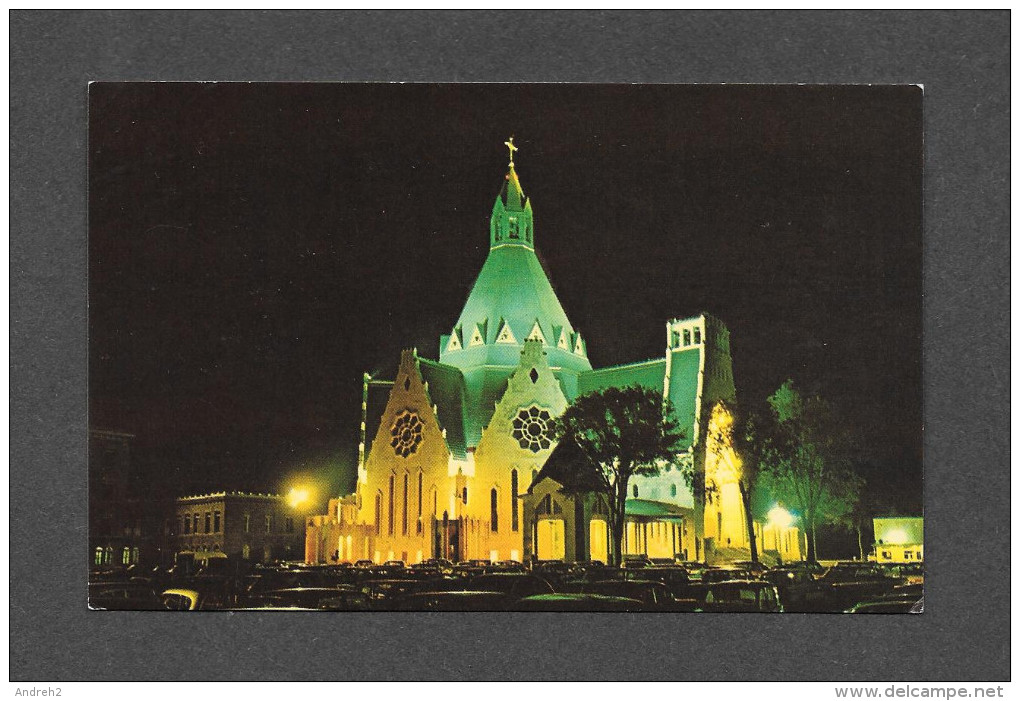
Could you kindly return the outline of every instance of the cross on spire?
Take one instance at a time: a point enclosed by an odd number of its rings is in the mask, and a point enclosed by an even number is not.
[[[509,167],[513,168],[514,164],[514,152],[520,149],[513,144],[513,136],[511,136],[508,141],[503,142],[509,150]]]

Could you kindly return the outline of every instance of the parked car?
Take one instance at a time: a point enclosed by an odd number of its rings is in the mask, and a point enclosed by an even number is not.
[[[743,580],[752,580],[758,578],[756,574],[748,569],[732,566],[708,568],[702,571],[700,581],[706,584],[726,581]]]
[[[413,593],[396,599],[394,603],[394,609],[408,611],[504,611],[508,609],[509,602],[504,594],[498,592],[480,591],[430,591]]]
[[[248,602],[248,607],[263,608],[278,608],[320,610],[370,610],[370,599],[362,592],[330,588],[308,588],[298,587],[267,592]]]
[[[466,586],[464,590],[476,592],[494,592],[502,594],[509,601],[515,601],[530,596],[554,593],[554,588],[547,580],[534,574],[518,573],[493,573],[478,576],[472,579]]]
[[[88,589],[88,606],[94,610],[165,610],[161,599],[148,584],[136,582],[117,582],[90,583]]]
[[[846,613],[865,614],[911,613],[919,613],[923,612],[923,602],[919,601],[897,600],[877,600],[875,601],[858,603],[845,611]]]
[[[731,580],[708,585],[705,590],[699,606],[694,610],[709,612],[733,612],[778,613],[783,612],[776,587],[770,583],[759,580]]]
[[[640,602],[644,610],[657,610],[661,611],[676,610],[676,600],[666,585],[656,581],[644,581],[640,580],[632,581],[614,579],[586,583],[581,593],[636,600]]]
[[[777,588],[778,594],[785,611],[797,611],[806,610],[805,605],[806,598],[809,593],[815,591],[815,581],[809,570],[797,568],[774,568],[763,574],[763,578]]]

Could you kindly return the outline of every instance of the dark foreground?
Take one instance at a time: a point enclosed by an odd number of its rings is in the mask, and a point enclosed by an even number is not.
[[[437,559],[406,568],[402,563],[313,566],[288,562],[243,569],[223,560],[192,571],[126,569],[93,571],[89,585],[89,607],[102,610],[176,610],[235,611],[239,610],[340,611],[536,611],[733,612],[772,613],[797,612],[904,613],[922,611],[922,565],[880,565],[858,562],[837,563],[829,568],[803,562],[770,569],[760,564],[740,563],[724,567],[707,567],[694,563],[655,563],[648,561],[628,561],[623,568],[610,568],[598,563],[543,562],[527,569],[522,563],[474,561],[455,564]]]

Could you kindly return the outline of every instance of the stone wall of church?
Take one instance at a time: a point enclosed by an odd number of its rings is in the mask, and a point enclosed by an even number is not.
[[[366,540],[362,549],[365,559],[380,561],[398,559],[413,563],[432,556],[434,521],[455,508],[458,501],[458,478],[450,475],[451,456],[419,370],[415,353],[404,350],[397,374],[366,463],[366,468],[357,488],[357,535]]]
[[[524,552],[524,522],[521,496],[530,485],[534,475],[541,469],[555,445],[549,432],[549,421],[566,410],[567,401],[550,367],[541,341],[526,341],[520,357],[520,364],[508,380],[507,387],[482,435],[475,453],[474,491],[478,496],[470,505],[468,515],[481,523],[483,531],[478,539],[477,557],[521,560]]]

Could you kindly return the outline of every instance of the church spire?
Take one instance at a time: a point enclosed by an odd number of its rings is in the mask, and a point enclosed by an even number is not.
[[[494,204],[490,224],[490,248],[507,245],[518,245],[533,249],[533,218],[530,200],[525,196],[515,169],[514,155],[519,149],[513,142],[513,136],[503,143],[509,149],[509,163],[505,181]]]

